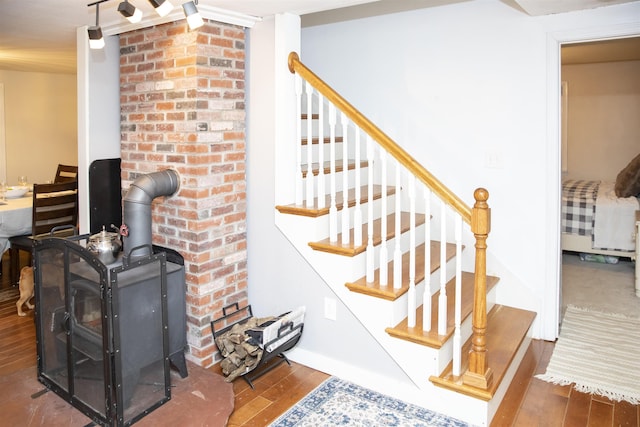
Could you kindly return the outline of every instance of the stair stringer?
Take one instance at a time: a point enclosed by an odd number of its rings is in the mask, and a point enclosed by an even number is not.
[[[486,425],[489,425],[499,408],[506,393],[513,380],[518,369],[531,343],[533,326],[532,325],[520,346],[511,363],[500,385],[496,391],[492,399],[488,401]]]
[[[349,280],[355,280],[364,275],[365,261],[365,253],[349,257],[315,251],[308,244],[306,233],[317,234],[314,230],[317,221],[322,222],[322,219],[283,214],[276,211],[275,216],[276,225],[308,263],[363,326],[408,377],[412,383],[403,383],[402,391],[398,388],[393,389],[395,395],[415,404],[465,421],[475,425],[487,425],[489,403],[479,399],[440,388],[429,381],[429,373],[438,374],[450,359],[452,352],[450,341],[439,350],[391,337],[385,331],[386,327],[397,325],[396,318],[402,311],[400,307],[404,306],[404,316],[406,316],[406,295],[393,301],[375,298],[349,291],[344,284]],[[292,359],[366,386],[383,393],[388,393],[390,389],[379,385],[392,382],[398,387],[394,380],[388,378],[384,381],[369,385],[363,384],[362,378],[348,374],[358,368],[352,366],[344,371],[336,370],[335,365],[324,367],[308,352],[297,352],[294,347],[290,356]],[[465,321],[463,341],[467,339],[471,330],[470,317]],[[438,288],[439,269],[432,273],[432,288]],[[454,258],[447,263],[447,272],[455,270]],[[416,287],[417,296],[422,294],[424,283],[419,283]],[[461,407],[465,408],[464,414],[459,411]],[[448,273],[447,281],[453,276]]]

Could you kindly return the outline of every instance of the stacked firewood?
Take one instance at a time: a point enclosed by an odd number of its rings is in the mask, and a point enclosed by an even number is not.
[[[250,337],[246,332],[251,329],[270,321],[274,319],[273,317],[260,318],[250,317],[245,321],[235,324],[227,331],[221,334],[215,338],[216,344],[223,358],[220,365],[227,382],[231,382],[236,378],[249,372],[257,366],[261,359],[264,351],[255,340]]]

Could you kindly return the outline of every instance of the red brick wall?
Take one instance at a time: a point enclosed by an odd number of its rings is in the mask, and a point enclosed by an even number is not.
[[[213,316],[219,316],[222,307],[237,301],[243,306],[247,303],[246,236],[245,123],[244,97],[245,33],[241,27],[211,22],[195,31],[189,31],[185,20],[120,35],[120,77],[122,185],[125,190],[139,175],[169,168],[177,170],[181,178],[181,186],[177,196],[157,198],[152,205],[153,243],[177,250],[184,256],[187,286],[188,359],[208,367],[219,357],[212,339],[209,323]]]

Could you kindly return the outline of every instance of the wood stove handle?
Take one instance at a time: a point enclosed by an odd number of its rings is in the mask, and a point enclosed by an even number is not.
[[[147,244],[143,244],[135,247],[130,250],[123,258],[123,265],[126,267],[130,266],[129,265],[129,259],[131,256],[131,254],[135,251],[142,249],[148,249],[149,252],[149,256],[153,255],[153,250],[152,245]]]

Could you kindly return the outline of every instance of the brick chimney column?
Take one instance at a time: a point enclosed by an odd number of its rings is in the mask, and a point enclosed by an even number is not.
[[[152,207],[153,243],[176,250],[185,258],[187,294],[188,359],[202,366],[210,366],[219,357],[210,332],[210,319],[220,316],[222,307],[238,301],[242,307],[247,304],[246,234],[245,123],[244,97],[245,32],[242,27],[207,21],[204,26],[194,31],[189,31],[185,20],[120,34],[120,76],[122,187],[124,191],[139,175],[169,168],[177,170],[181,178],[181,186],[177,196],[156,198]]]

